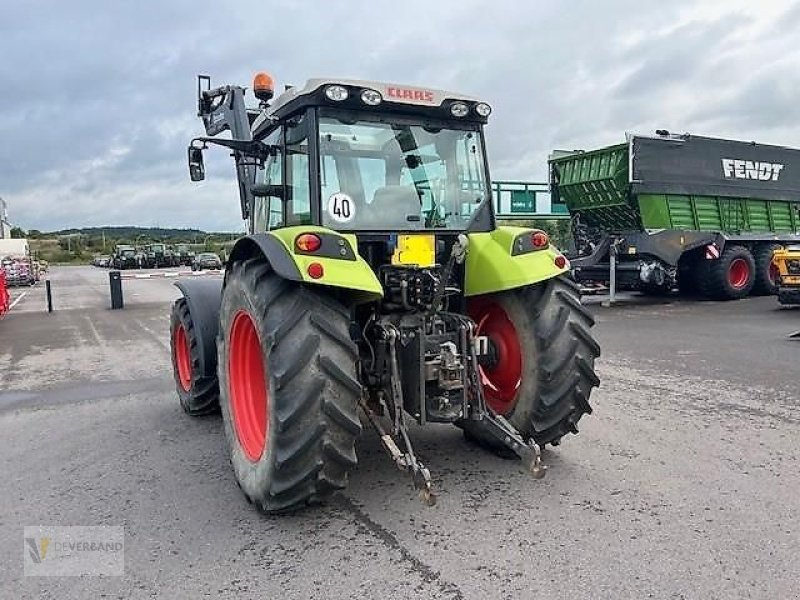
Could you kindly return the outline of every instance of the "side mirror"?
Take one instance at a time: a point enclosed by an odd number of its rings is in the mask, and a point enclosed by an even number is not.
[[[282,185],[266,184],[254,184],[250,189],[254,197],[275,197],[283,199],[284,195],[284,189]]]
[[[191,181],[197,182],[205,179],[205,169],[202,149],[193,146],[189,146],[188,151],[188,162],[190,177]]]

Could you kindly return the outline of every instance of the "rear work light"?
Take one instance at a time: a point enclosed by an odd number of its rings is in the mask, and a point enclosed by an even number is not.
[[[531,234],[531,242],[534,248],[540,249],[545,248],[549,245],[549,239],[548,235],[544,232],[540,231],[536,231]]]
[[[364,104],[371,106],[376,106],[380,104],[383,100],[382,96],[378,91],[371,89],[364,89],[361,94],[361,99]]]
[[[349,96],[348,89],[340,85],[330,85],[325,88],[325,94],[330,100],[339,102],[346,100]]]
[[[475,108],[476,113],[480,116],[486,118],[491,114],[491,106],[486,103],[481,102],[476,105]]]
[[[469,112],[469,107],[465,103],[461,102],[456,102],[451,105],[450,110],[452,115],[459,118],[467,116]]]
[[[299,251],[306,252],[315,252],[320,249],[322,242],[321,238],[315,234],[305,233],[298,236],[295,240],[295,246]]]

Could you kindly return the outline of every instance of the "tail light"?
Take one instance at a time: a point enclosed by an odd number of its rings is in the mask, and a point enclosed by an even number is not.
[[[531,234],[531,242],[534,248],[538,249],[545,248],[549,245],[549,237],[545,232],[541,231],[536,231]]]
[[[306,233],[298,236],[295,240],[296,249],[302,252],[315,252],[320,249],[322,242],[321,238],[314,234]]]

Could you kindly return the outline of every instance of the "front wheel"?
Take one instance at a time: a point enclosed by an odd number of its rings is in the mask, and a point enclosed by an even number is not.
[[[217,376],[201,373],[200,341],[196,334],[194,321],[185,298],[179,298],[173,305],[171,316],[171,352],[174,378],[181,406],[186,413],[192,416],[199,416],[213,413],[219,411],[219,390]]]
[[[594,361],[600,354],[600,348],[590,332],[595,320],[581,303],[578,289],[570,280],[560,277],[532,286],[473,298],[468,301],[468,312],[477,325],[477,334],[489,337],[490,354],[479,369],[486,403],[494,412],[504,416],[526,438],[532,438],[539,444],[557,444],[566,433],[577,433],[577,423],[583,415],[592,412],[589,399],[592,389],[600,384],[594,369]]]
[[[361,388],[356,376],[357,349],[349,334],[349,312],[341,304],[319,292],[281,278],[260,258],[231,265],[222,296],[218,353],[222,413],[233,469],[245,497],[266,513],[286,512],[322,500],[346,485],[348,473],[356,464],[355,441],[362,430],[357,412]]]

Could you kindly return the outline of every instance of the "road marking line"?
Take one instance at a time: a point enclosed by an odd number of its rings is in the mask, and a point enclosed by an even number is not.
[[[27,292],[22,292],[21,295],[14,300],[9,307],[9,311],[15,307],[15,305],[27,295]]]

